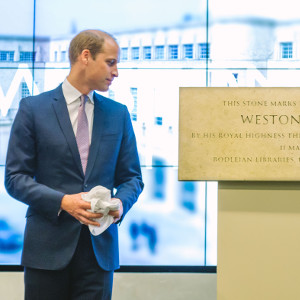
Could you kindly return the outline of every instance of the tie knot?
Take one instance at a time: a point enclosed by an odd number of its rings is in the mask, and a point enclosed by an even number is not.
[[[86,95],[81,95],[80,98],[80,107],[82,104],[84,107],[88,99],[88,96]]]

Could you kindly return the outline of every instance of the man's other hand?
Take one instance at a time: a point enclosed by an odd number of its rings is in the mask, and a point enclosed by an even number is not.
[[[110,210],[108,214],[114,217],[114,223],[117,223],[121,218],[123,214],[123,208],[122,201],[120,199],[116,198],[112,198],[112,200],[115,199],[119,200],[120,204],[119,210],[113,211],[111,209],[111,212]]]

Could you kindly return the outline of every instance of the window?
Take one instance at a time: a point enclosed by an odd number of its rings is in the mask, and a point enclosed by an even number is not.
[[[20,54],[20,61],[23,62],[33,62],[35,59],[35,53],[28,51],[21,51]]]
[[[131,50],[131,56],[132,60],[139,60],[139,47],[133,47]]]
[[[152,191],[152,196],[155,201],[163,201],[166,197],[166,168],[156,167],[154,170],[153,175],[153,179],[155,183],[155,187]],[[153,165],[160,166],[164,166],[165,164],[164,160],[160,158],[154,156],[153,159]]]
[[[62,62],[66,62],[68,58],[67,57],[67,51],[61,51],[61,60]]]
[[[133,108],[131,112],[131,118],[133,121],[137,121],[137,88],[130,88],[130,92],[132,96],[133,102]]]
[[[210,45],[206,43],[200,43],[199,46],[199,59],[206,59],[210,58]]]
[[[14,51],[0,51],[0,61],[14,61]]]
[[[165,53],[164,55],[165,47],[163,46],[156,46],[155,49],[155,59],[160,60],[166,59],[165,58]]]
[[[26,82],[22,82],[20,88],[21,86],[21,98],[24,98],[30,96],[30,92],[29,90]]]
[[[155,124],[158,125],[162,125],[163,123],[163,118],[161,117],[155,117]]]
[[[196,190],[197,186],[196,186],[195,182],[190,182],[186,181],[188,182],[183,182],[182,188],[180,192],[181,192],[181,203],[182,207],[192,212],[195,212],[196,210]]]
[[[150,60],[151,58],[151,47],[149,46],[147,46],[143,48],[143,59],[146,60]]]
[[[193,59],[193,44],[187,44],[183,45],[183,58],[186,59]]]
[[[121,48],[121,55],[120,60],[125,61],[123,60],[128,60],[128,48]]]
[[[178,45],[170,45],[169,48],[169,59],[173,60],[174,59],[178,59]]]
[[[291,42],[284,42],[280,44],[281,48],[281,58],[284,59],[289,59],[293,58],[293,43]]]

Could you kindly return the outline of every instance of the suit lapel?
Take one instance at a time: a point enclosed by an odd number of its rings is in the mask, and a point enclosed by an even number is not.
[[[89,154],[87,167],[85,177],[86,175],[86,180],[88,179],[89,175],[90,175],[96,159],[97,157],[98,152],[100,144],[100,137],[101,137],[104,126],[105,116],[103,109],[101,107],[101,102],[103,101],[100,96],[95,93],[94,94],[94,117],[92,133],[92,139]]]
[[[74,133],[70,119],[65,99],[62,92],[62,86],[60,85],[56,90],[54,90],[55,94],[54,96],[53,107],[55,112],[62,131],[70,148],[72,154],[75,162],[75,164],[83,176],[83,171],[82,169],[80,157]]]

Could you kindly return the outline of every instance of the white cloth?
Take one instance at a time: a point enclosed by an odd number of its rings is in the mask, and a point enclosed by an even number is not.
[[[91,211],[95,213],[99,213],[103,214],[103,217],[96,219],[97,222],[100,223],[100,227],[95,226],[93,225],[89,225],[90,232],[94,235],[98,235],[102,233],[113,223],[114,219],[111,215],[108,215],[109,211],[111,210],[115,211],[120,209],[120,201],[117,199],[111,199],[111,191],[103,186],[96,186],[86,194],[82,194],[82,199],[88,202],[91,202]]]

